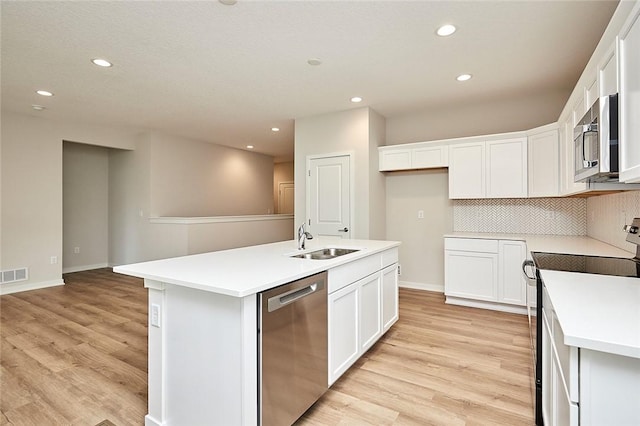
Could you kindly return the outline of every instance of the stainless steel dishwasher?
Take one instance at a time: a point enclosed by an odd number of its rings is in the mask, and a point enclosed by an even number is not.
[[[259,388],[260,424],[264,426],[277,425],[291,425],[328,389],[327,309],[327,273],[323,272],[306,278],[277,287],[259,294],[258,338],[259,342]]]

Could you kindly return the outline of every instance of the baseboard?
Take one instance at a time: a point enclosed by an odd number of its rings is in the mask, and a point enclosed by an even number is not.
[[[148,414],[145,417],[145,426],[162,426],[162,423],[158,421],[154,418]]]
[[[65,284],[63,279],[58,279],[54,280],[37,282],[25,282],[7,283],[0,285],[0,295],[4,295],[26,291],[41,289],[51,287],[63,285]]]
[[[445,303],[455,305],[477,308],[493,310],[511,313],[522,314],[527,315],[527,310],[525,306],[511,305],[493,302],[473,300],[449,296],[445,299]]]
[[[435,292],[444,293],[444,286],[437,284],[420,283],[405,281],[401,281],[400,279],[399,283],[399,287],[413,289],[430,291]]]
[[[84,271],[109,267],[109,263],[99,263],[101,264],[86,265],[73,267],[63,268],[62,272],[63,274]]]

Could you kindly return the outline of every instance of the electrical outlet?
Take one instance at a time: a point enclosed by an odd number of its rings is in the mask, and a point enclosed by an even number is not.
[[[159,329],[160,325],[160,306],[157,304],[152,304],[151,307],[151,313],[150,318],[151,326],[158,327]]]
[[[79,254],[80,252],[80,248],[78,247],[74,247],[74,254]]]
[[[58,263],[58,259],[57,256],[51,256],[50,259],[50,264],[56,264]]]
[[[418,219],[424,219],[424,210],[418,210],[418,211],[417,215]]]

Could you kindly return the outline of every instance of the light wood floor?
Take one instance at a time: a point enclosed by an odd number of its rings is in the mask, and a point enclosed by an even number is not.
[[[301,418],[298,425],[414,424],[419,425],[533,425],[532,395],[530,390],[531,368],[527,323],[525,316],[445,305],[442,294],[400,289],[400,321]],[[147,295],[141,280],[116,274],[106,269],[64,275],[66,286],[0,296],[0,425],[95,425],[106,419],[117,425],[142,425],[147,411],[146,337]]]

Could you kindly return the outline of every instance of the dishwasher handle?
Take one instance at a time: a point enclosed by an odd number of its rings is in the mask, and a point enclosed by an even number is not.
[[[324,287],[323,281],[319,281],[304,287],[286,292],[280,294],[272,297],[267,300],[268,312],[272,312],[310,295],[319,291]]]

